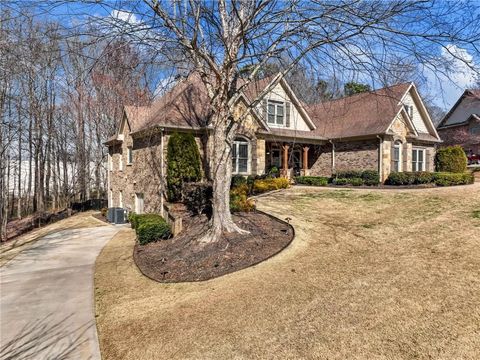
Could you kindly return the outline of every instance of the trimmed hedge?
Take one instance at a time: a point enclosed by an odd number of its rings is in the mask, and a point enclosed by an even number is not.
[[[467,169],[467,158],[465,152],[461,146],[451,146],[438,149],[436,153],[435,160],[436,171],[439,172],[464,173]]]
[[[168,239],[171,235],[171,231],[170,227],[164,219],[160,215],[156,214],[136,214],[132,212],[129,214],[129,218],[131,225],[136,231],[138,242],[142,245],[163,239]]]
[[[345,185],[349,184],[355,186],[367,185],[370,186],[375,186],[379,184],[380,180],[378,171],[374,170],[366,170],[362,171],[350,170],[348,171],[342,171],[338,172],[333,176],[334,180],[331,182],[337,185]],[[340,182],[337,180],[342,179]]]
[[[409,185],[432,184],[439,186],[466,185],[474,182],[474,176],[470,173],[457,173],[439,172],[435,173],[425,172],[392,172],[387,179],[385,183],[389,185]]]
[[[299,184],[314,186],[325,186],[329,183],[329,179],[328,177],[314,176],[297,176],[299,177],[295,177],[295,181],[298,185]]]
[[[441,172],[435,174],[435,184],[438,186],[446,186],[461,185],[474,184],[474,175],[471,173],[449,173]]]
[[[270,191],[275,190],[287,188],[289,187],[289,183],[288,179],[284,178],[273,178],[271,179],[255,180],[253,184],[253,188],[252,190],[254,194],[259,194]]]

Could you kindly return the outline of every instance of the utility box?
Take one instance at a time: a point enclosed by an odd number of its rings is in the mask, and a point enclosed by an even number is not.
[[[109,208],[107,214],[107,219],[110,223],[117,224],[122,224],[126,223],[126,210],[122,208],[114,207],[116,208]]]

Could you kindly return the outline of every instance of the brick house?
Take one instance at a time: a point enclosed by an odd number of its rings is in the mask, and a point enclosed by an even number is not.
[[[290,178],[297,175],[330,176],[337,171],[348,170],[378,170],[382,181],[393,171],[433,171],[435,144],[441,141],[414,84],[407,83],[313,105],[306,105],[299,100],[285,80],[273,77],[250,83],[240,94],[235,104],[234,117],[244,116],[244,121],[232,146],[233,174],[256,175],[267,173],[272,167],[278,168],[283,176]],[[210,145],[208,123],[209,111],[207,94],[199,78],[193,75],[179,83],[165,95],[158,99],[149,107],[126,107],[117,133],[104,143],[109,147],[108,166],[109,207],[117,206],[140,212],[161,212],[163,208],[163,187],[166,171],[165,163],[168,138],[174,132],[190,132],[194,134],[200,150],[205,174],[209,173],[206,155]],[[259,104],[252,108],[248,107],[256,98]]]
[[[467,88],[458,100],[438,125],[437,130],[444,142],[443,145],[461,145],[467,154],[471,155],[473,154],[480,155],[480,90],[468,90]]]

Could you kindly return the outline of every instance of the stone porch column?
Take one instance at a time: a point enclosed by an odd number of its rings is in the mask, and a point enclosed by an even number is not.
[[[308,146],[304,146],[303,149],[303,159],[302,163],[303,167],[302,174],[304,176],[308,176],[308,154],[309,148]]]
[[[283,154],[282,171],[282,175],[287,178],[288,178],[288,155],[289,145],[284,145],[282,146],[283,150]]]

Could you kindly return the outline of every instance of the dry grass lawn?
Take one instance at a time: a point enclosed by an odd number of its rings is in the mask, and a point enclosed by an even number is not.
[[[1,244],[0,249],[0,267],[4,265],[24,250],[28,248],[40,238],[58,231],[69,229],[75,229],[89,227],[105,226],[107,224],[93,217],[94,211],[85,212],[79,213],[67,218],[34,230],[30,231],[4,243]]]
[[[271,358],[304,359],[480,359],[480,219],[473,215],[480,207],[480,183],[472,186],[451,188],[415,190],[339,190],[298,187],[259,198],[259,207],[282,218],[291,217],[297,236],[290,246],[277,256],[254,267],[202,283],[160,284],[143,277],[132,262],[133,235],[130,229],[123,230],[108,243],[96,262],[96,309],[101,349],[104,359],[267,359]]]

